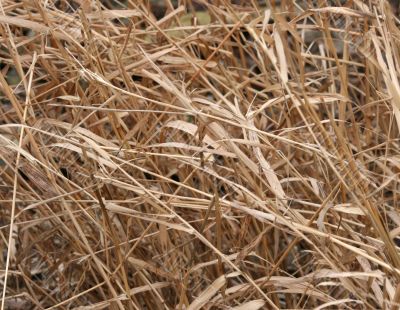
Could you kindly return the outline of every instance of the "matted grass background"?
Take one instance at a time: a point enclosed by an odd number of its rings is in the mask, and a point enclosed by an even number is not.
[[[400,35],[396,4],[381,0],[315,1],[186,1],[104,1],[4,0],[0,2],[0,267],[1,309],[396,309],[400,299],[399,213],[400,127]]]

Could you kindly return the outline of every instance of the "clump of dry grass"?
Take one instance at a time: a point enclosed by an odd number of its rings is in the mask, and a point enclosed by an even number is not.
[[[182,309],[375,308],[396,309],[400,300],[399,213],[400,40],[399,21],[388,3],[382,0],[360,1],[265,1],[168,1],[5,1],[0,1],[1,64],[0,143],[1,267],[2,309]]]

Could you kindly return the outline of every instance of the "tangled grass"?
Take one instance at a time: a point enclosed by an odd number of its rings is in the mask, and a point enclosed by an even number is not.
[[[36,0],[32,1],[0,1],[0,87],[1,91],[0,112],[0,286],[2,293],[1,309],[397,309],[400,301],[399,206],[400,140],[400,32],[395,7],[383,0],[311,1],[163,1]]]

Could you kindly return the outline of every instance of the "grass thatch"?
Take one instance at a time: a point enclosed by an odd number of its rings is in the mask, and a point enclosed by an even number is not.
[[[380,0],[258,1],[198,0],[164,1],[34,0],[1,0],[0,5],[0,92],[0,250],[2,309],[336,309],[396,309],[400,301],[399,209],[400,139],[400,35],[396,4]]]

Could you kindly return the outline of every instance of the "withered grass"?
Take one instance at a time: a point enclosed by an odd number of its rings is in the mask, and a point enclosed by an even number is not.
[[[397,309],[400,302],[400,222],[399,205],[400,183],[400,35],[398,14],[387,1],[226,1],[152,1],[46,0],[22,1],[0,0],[0,273],[1,309]]]

